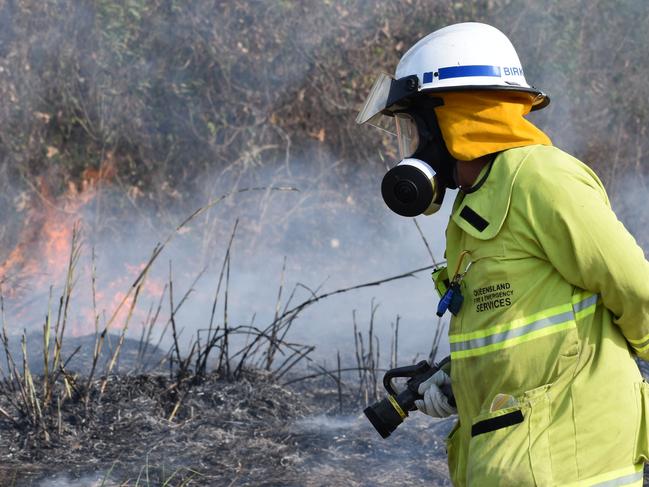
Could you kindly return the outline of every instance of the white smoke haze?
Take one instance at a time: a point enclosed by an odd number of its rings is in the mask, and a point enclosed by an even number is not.
[[[255,191],[236,193],[192,220],[171,240],[152,267],[127,335],[138,340],[150,307],[156,307],[172,271],[176,304],[205,268],[176,317],[184,350],[209,323],[212,303],[230,234],[239,220],[232,248],[227,318],[231,326],[253,323],[262,328],[273,320],[285,261],[281,308],[297,284],[293,305],[322,293],[388,277],[433,264],[413,221],[391,213],[380,197],[380,182],[387,167],[396,163],[396,144],[351,123],[373,75],[380,71],[393,72],[400,55],[419,37],[450,22],[482,20],[504,30],[517,48],[529,81],[550,95],[551,106],[529,118],[550,135],[556,145],[593,166],[607,187],[614,209],[644,248],[649,248],[646,171],[646,27],[649,21],[649,3],[641,1],[512,2],[507,0],[444,2],[193,2],[185,18],[159,17],[120,31],[126,8],[115,2],[78,3],[53,25],[35,15],[18,15],[17,1],[0,1],[0,96],[6,109],[0,108],[0,239],[6,246],[0,253],[3,260],[23,238],[22,230],[58,220],[69,230],[80,219],[83,243],[70,310],[69,336],[94,333],[91,269],[94,248],[100,330],[157,245],[196,209],[225,194],[245,188],[294,187],[300,191]],[[286,339],[317,347],[310,357],[334,370],[338,350],[344,367],[355,365],[352,312],[365,337],[375,305],[374,330],[381,347],[381,367],[388,367],[395,322],[399,316],[399,366],[427,357],[439,322],[435,314],[437,298],[428,270],[413,277],[326,298],[301,313]],[[326,457],[338,448],[350,463],[363,447],[372,452],[374,476],[419,485],[416,473],[401,472],[406,461],[422,464],[444,456],[443,435],[451,423],[435,423],[432,436],[430,418],[414,413],[390,440],[382,441],[360,415],[315,415],[294,423],[296,432],[331,437],[331,450],[309,460],[316,479],[336,470],[339,457]],[[38,341],[49,306],[55,316],[64,281],[71,234],[57,233],[56,265],[50,263],[43,249],[52,249],[50,232],[28,242],[25,277],[17,267],[2,282],[7,327],[15,344],[24,330]],[[47,198],[34,173],[56,188],[69,173],[80,178],[81,168],[64,166],[72,153],[92,169],[118,167],[117,175]],[[417,219],[437,261],[443,261],[445,228],[455,194],[450,191],[439,214]],[[66,474],[42,480],[40,487],[118,485],[102,470],[77,480]],[[54,121],[69,118],[58,98],[64,98],[95,125],[54,130]],[[41,21],[39,31],[19,43],[20,66],[11,63],[9,44],[24,25]],[[149,56],[120,56],[119,46],[148,42],[148,31],[159,45]],[[276,19],[260,44],[247,33],[260,18]],[[170,317],[167,289],[154,333],[154,343]],[[71,149],[75,140],[93,140],[97,147],[80,156]],[[214,60],[203,79],[191,80],[196,64],[207,58]],[[359,430],[368,434],[352,446],[339,439]],[[60,89],[53,80],[75,79],[73,94]],[[42,139],[18,136],[22,125],[31,125]],[[222,287],[214,323],[222,325],[224,299]],[[179,46],[187,46],[186,63],[172,62]],[[105,30],[96,28],[99,9],[107,9]],[[161,82],[162,100],[152,96],[151,81]],[[445,332],[437,360],[449,353]],[[236,154],[222,149],[227,142],[240,149]],[[168,332],[161,346],[166,352],[172,341]],[[346,127],[346,135],[336,134],[334,124]],[[122,317],[111,329],[118,334],[124,322]],[[220,87],[214,92],[191,83]],[[164,5],[171,11],[179,4],[171,0]],[[247,339],[234,338],[234,350]],[[66,0],[49,3],[66,9]],[[224,92],[220,100],[207,97]],[[38,1],[29,5],[37,13]]]
[[[160,290],[166,284],[169,260],[173,263],[176,294],[188,289],[192,279],[207,264],[208,270],[177,317],[185,342],[206,325],[213,291],[230,230],[239,217],[239,230],[233,248],[229,314],[233,323],[266,322],[273,317],[283,261],[286,256],[286,291],[298,282],[311,289],[332,290],[389,276],[430,264],[428,254],[412,222],[389,213],[378,194],[382,168],[397,161],[379,162],[379,151],[375,151],[376,163],[346,172],[344,179],[333,174],[341,162],[335,154],[295,154],[287,144],[284,164],[264,164],[264,157],[254,157],[255,146],[253,140],[232,167],[206,169],[186,193],[195,195],[194,199],[180,198],[176,207],[150,210],[121,179],[113,191],[107,183],[102,190],[102,199],[83,208],[86,243],[81,267],[89,268],[89,256],[93,246],[97,257],[97,284],[99,292],[117,293],[108,283],[121,283],[124,292],[155,244],[194,208],[232,189],[253,186],[297,186],[300,193],[248,193],[233,196],[192,222],[187,233],[177,236],[161,256],[150,276]],[[580,1],[559,11],[556,3],[548,0],[530,5],[513,5],[509,2],[476,2],[464,12],[458,5],[458,20],[485,20],[506,31],[519,50],[529,80],[552,95],[553,102],[548,109],[531,117],[554,138],[558,146],[578,155],[591,151],[590,134],[580,129],[582,116],[607,117],[610,98],[573,99],[579,83],[597,95],[603,90],[595,81],[585,86],[584,60],[627,59],[639,50],[630,37],[615,45],[604,36],[585,30],[590,44],[568,49],[552,34],[564,28],[566,18],[585,9],[597,18],[607,13]],[[437,322],[434,315],[435,297],[427,272],[413,278],[328,299],[307,310],[293,328],[293,339],[318,344],[317,352],[326,357],[339,348],[349,353],[352,310],[357,309],[359,325],[368,324],[372,299],[377,304],[376,329],[387,352],[392,322],[400,315],[400,345],[403,358],[427,354],[425,337],[432,337]],[[173,46],[191,37],[186,25],[152,25],[161,45],[157,59],[118,58],[110,35],[97,39],[96,51],[68,51],[66,41],[73,25],[83,32],[91,27],[97,10],[81,5],[57,26],[48,26],[49,37],[32,46],[28,58],[35,67],[52,59],[78,63],[85,84],[105,94],[99,118],[106,127],[118,127],[128,109],[138,108],[153,114],[162,107],[144,105],[145,100],[134,97],[135,107],[126,107],[119,99],[152,79]],[[354,49],[349,40],[340,45],[339,30],[313,27],[318,14],[288,28],[290,42],[273,45],[273,54],[288,61],[266,94],[277,102],[260,106],[260,120],[285,99],[309,88],[312,60],[323,44]],[[63,276],[39,276],[39,288],[28,287],[28,304],[7,298],[8,320],[14,333],[41,328],[51,284],[57,297]],[[244,11],[233,8],[214,18],[209,2],[198,2],[191,15],[217,19],[218,26],[196,23],[199,34],[241,43],[240,60],[252,55],[256,49],[236,33],[241,22],[247,22]],[[385,28],[385,17],[395,14],[389,5],[369,9],[357,7],[339,14],[355,16],[355,31],[368,37]],[[448,195],[443,213],[419,220],[437,258],[443,255],[443,234],[452,195]],[[88,271],[80,280],[73,310],[84,310],[71,328],[77,334],[93,331],[85,311],[92,307]],[[36,110],[51,88],[45,79],[29,78],[33,83],[22,86],[16,94],[28,110]],[[630,2],[613,24],[625,28],[648,17],[641,2]],[[1,176],[10,190],[4,197],[14,203],[32,192],[21,179],[13,180],[5,165]],[[118,84],[94,65],[95,53],[125,76]],[[333,101],[323,92],[323,103],[345,103],[350,118],[362,94],[356,93]],[[16,228],[24,214],[12,214],[8,204],[1,209],[6,228]],[[11,25],[17,12],[10,2],[1,11],[3,25]],[[253,85],[258,73],[237,71],[236,78],[245,86]],[[137,203],[127,221],[123,210],[112,214],[111,207],[122,208],[128,197]],[[438,19],[419,19],[413,29],[433,30]],[[272,17],[280,8],[267,3],[256,7]],[[181,72],[169,72],[170,83],[186,83]],[[153,184],[168,185],[161,175],[152,170]],[[162,131],[162,127],[131,127],[122,130]],[[4,150],[19,158],[20,150],[7,143]],[[619,177],[605,177],[610,186],[620,188]],[[113,299],[99,309],[109,318]],[[101,7],[117,16],[119,9],[107,3]],[[613,129],[610,140],[600,138],[599,143],[614,147]],[[24,114],[16,110],[10,123],[17,123]],[[624,191],[614,191],[611,199],[626,198]],[[136,337],[139,322],[135,319],[131,333]],[[177,100],[166,100],[173,109],[179,108]],[[16,75],[3,66],[2,76]],[[230,69],[237,70],[237,62],[227,61]],[[372,130],[362,126],[354,135]],[[400,52],[409,46],[397,41]],[[375,67],[391,71],[394,65]],[[124,264],[131,266],[128,277]]]
[[[317,415],[301,419],[296,422],[296,428],[308,431],[319,431],[323,429],[338,430],[347,430],[361,421],[363,425],[367,420],[364,415],[344,416]]]
[[[213,296],[230,232],[239,217],[239,224],[232,248],[228,308],[231,326],[251,323],[268,324],[274,317],[283,266],[286,259],[282,307],[296,284],[301,283],[293,301],[294,305],[310,297],[309,289],[323,293],[381,279],[431,265],[431,257],[412,220],[393,215],[383,204],[378,187],[382,174],[375,174],[376,188],[359,187],[351,179],[348,191],[341,192],[318,181],[319,187],[303,187],[320,175],[296,164],[292,170],[293,176],[281,180],[282,186],[296,186],[301,192],[254,192],[237,194],[199,216],[169,243],[152,268],[148,280],[151,284],[138,307],[128,336],[138,339],[148,306],[157,304],[167,282],[170,262],[173,270],[174,298],[178,301],[203,269],[207,269],[176,317],[184,344],[193,341],[198,330],[208,328]],[[325,299],[305,311],[296,322],[289,338],[305,344],[317,344],[316,357],[327,358],[339,348],[346,360],[351,357],[353,338],[352,311],[356,310],[359,329],[366,332],[372,302],[376,304],[375,327],[387,359],[392,323],[400,316],[399,351],[404,361],[428,354],[437,323],[435,312],[436,298],[428,270],[413,277]],[[166,237],[189,214],[170,210],[163,221],[143,210],[118,225],[122,233],[111,239],[93,238],[91,225],[95,210],[91,204],[80,213],[85,238],[78,270],[78,281],[70,306],[70,331],[77,336],[93,332],[92,314],[91,257],[94,248],[97,296],[108,298],[100,301],[100,325],[108,320],[119,301],[106,294],[127,292],[157,243]],[[62,289],[63,276],[37,275],[35,281],[21,281],[22,291],[14,298],[6,298],[7,322],[13,335],[40,330],[48,306],[49,286],[53,284],[53,295],[56,300]],[[444,260],[442,231],[452,199],[450,194],[440,214],[418,220],[436,260]],[[194,208],[227,192],[227,186],[214,184],[202,202],[197,198]],[[121,196],[108,190],[101,198],[107,208],[112,206],[107,200]],[[159,324],[160,331],[169,316],[166,298]],[[68,258],[70,242],[66,242],[60,258]],[[223,320],[219,309],[216,320]],[[121,325],[119,321],[114,325],[117,332]],[[214,228],[218,235],[208,234]]]
[[[43,480],[36,484],[39,487],[115,487],[121,484],[117,482],[113,481],[107,476],[100,474],[89,475],[79,479],[73,479],[66,475],[57,475]]]

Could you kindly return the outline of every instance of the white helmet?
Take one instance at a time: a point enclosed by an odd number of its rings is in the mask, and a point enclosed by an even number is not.
[[[356,121],[360,124],[368,122],[376,124],[381,113],[391,115],[391,106],[400,107],[400,102],[418,93],[425,92],[470,90],[510,90],[531,93],[534,97],[532,110],[541,109],[549,104],[549,97],[545,94],[527,83],[519,58],[512,44],[505,34],[494,27],[480,23],[469,22],[451,25],[435,31],[419,41],[404,54],[399,63],[394,77],[383,72],[376,81]]]

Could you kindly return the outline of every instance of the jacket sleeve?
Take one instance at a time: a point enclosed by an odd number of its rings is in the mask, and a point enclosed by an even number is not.
[[[621,329],[628,342],[640,358],[649,361],[649,265],[642,250],[611,209],[605,190],[596,175],[587,166],[564,153],[563,157],[537,165],[538,169],[522,179],[530,181],[526,186],[526,203],[530,233],[541,251],[567,282],[578,287],[600,295],[603,303],[614,315],[614,321]]]

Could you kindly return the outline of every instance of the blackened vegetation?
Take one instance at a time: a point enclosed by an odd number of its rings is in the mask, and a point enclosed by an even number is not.
[[[346,397],[344,415],[338,417],[338,398],[334,389],[317,382],[301,389],[288,389],[275,383],[270,376],[262,373],[246,373],[235,384],[211,374],[203,383],[192,388],[173,422],[164,419],[175,403],[167,395],[174,382],[164,377],[141,376],[112,378],[103,401],[94,408],[92,417],[86,417],[82,403],[67,403],[61,410],[62,434],[45,445],[41,437],[3,426],[0,436],[0,479],[16,479],[15,486],[46,485],[66,471],[69,478],[100,479],[96,484],[86,481],[83,485],[98,485],[107,478],[106,485],[163,485],[210,485],[386,485],[449,485],[444,456],[443,436],[450,426],[448,422],[438,423],[414,417],[385,443],[358,412],[360,405]]]
[[[449,485],[444,455],[444,436],[451,425],[414,414],[389,441],[383,441],[359,412],[382,393],[376,378],[380,376],[380,344],[373,332],[373,317],[366,336],[355,326],[357,367],[341,368],[340,355],[333,370],[312,362],[313,374],[284,376],[282,367],[272,367],[267,372],[260,366],[227,367],[217,361],[209,372],[188,365],[190,356],[173,347],[162,360],[163,368],[170,367],[169,373],[141,362],[141,344],[124,339],[120,350],[121,372],[90,379],[76,370],[88,371],[95,362],[107,364],[100,370],[108,370],[110,360],[89,355],[73,369],[69,363],[32,375],[25,347],[20,350],[22,369],[7,346],[9,373],[0,384],[0,478],[11,479],[9,486],[48,485],[65,472],[65,483],[79,478],[79,485],[362,485]],[[398,320],[390,349],[390,367],[397,362]],[[266,364],[270,334],[263,334],[266,354],[247,353]],[[92,340],[68,339],[75,352]],[[274,350],[283,357],[284,342],[276,341]],[[224,347],[222,339],[215,344],[217,358]],[[103,338],[113,344],[120,343],[119,336]],[[229,360],[234,363],[238,353],[233,353]],[[143,367],[150,371],[141,375]]]

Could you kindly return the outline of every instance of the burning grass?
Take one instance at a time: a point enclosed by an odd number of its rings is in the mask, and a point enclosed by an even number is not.
[[[374,311],[365,338],[354,321],[356,367],[342,367],[339,353],[335,370],[329,370],[309,357],[315,347],[289,341],[289,331],[304,310],[331,296],[408,277],[429,267],[327,293],[310,290],[307,298],[299,302],[296,292],[304,285],[297,284],[291,291],[285,289],[283,269],[274,316],[266,326],[231,324],[228,313],[231,249],[238,228],[235,222],[218,276],[207,328],[198,331],[187,346],[182,346],[176,316],[194,287],[180,295],[175,294],[173,266],[169,265],[169,278],[157,303],[147,314],[138,341],[126,337],[150,270],[174,235],[206,208],[202,208],[183,221],[169,237],[154,247],[150,259],[142,266],[139,275],[101,326],[95,298],[95,270],[91,274],[95,334],[79,339],[66,334],[82,245],[78,226],[72,232],[64,283],[56,306],[50,305],[40,335],[21,334],[19,347],[9,333],[3,305],[2,342],[5,359],[0,370],[0,474],[14,485],[52,485],[63,471],[71,479],[103,485],[286,485],[366,485],[365,466],[372,465],[376,473],[371,485],[393,485],[397,477],[411,478],[400,463],[406,462],[421,480],[445,482],[445,467],[440,455],[442,442],[435,425],[427,423],[403,435],[415,445],[434,441],[436,455],[409,456],[389,453],[395,446],[382,442],[358,411],[379,395],[380,343],[373,331]],[[396,365],[398,344],[398,318],[389,353],[390,365]],[[307,363],[312,372],[298,377],[296,365]],[[172,346],[164,354],[159,346],[166,334]],[[168,320],[161,319],[162,306],[168,307]],[[413,445],[400,445],[407,452]]]

